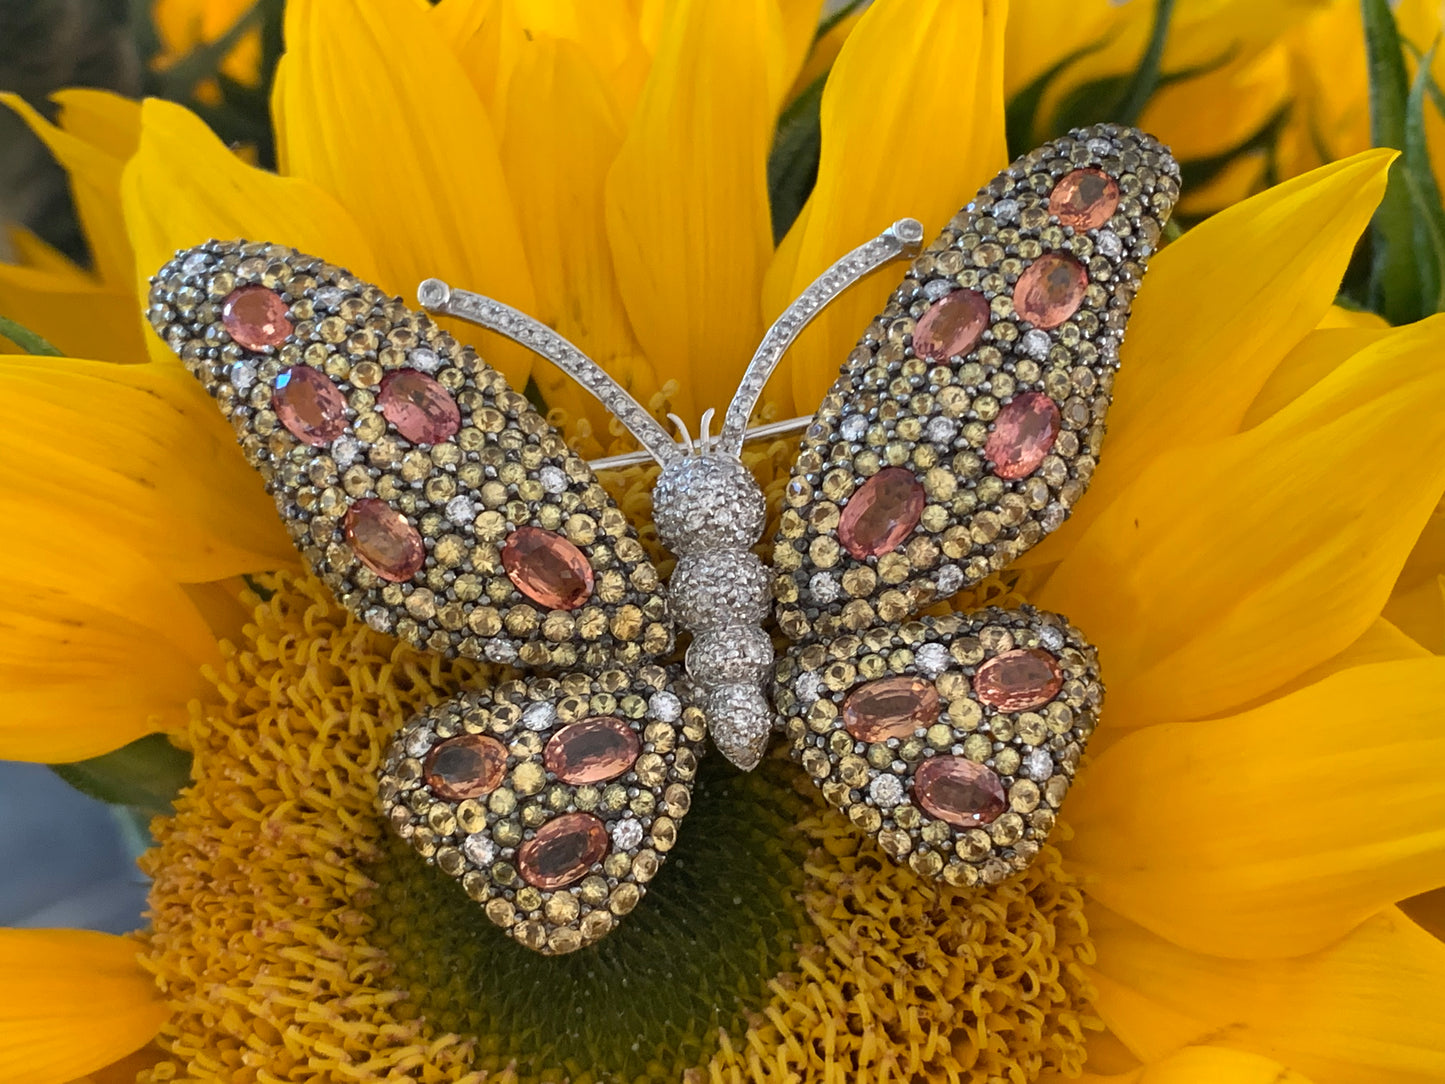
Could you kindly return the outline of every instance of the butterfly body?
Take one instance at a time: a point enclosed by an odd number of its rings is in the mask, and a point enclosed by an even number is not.
[[[393,830],[466,890],[509,935],[541,953],[567,953],[601,938],[635,907],[676,839],[706,737],[740,768],[756,766],[774,732],[825,798],[896,861],[953,885],[992,884],[1029,865],[1048,836],[1099,714],[1103,692],[1095,649],[1064,618],[1023,607],[940,614],[922,612],[999,571],[1063,522],[1096,470],[1128,308],[1178,193],[1178,166],[1153,139],[1130,129],[1106,125],[1075,131],[1020,158],[982,190],[917,257],[805,428],[767,564],[755,552],[767,519],[763,493],[739,456],[748,417],[787,344],[832,295],[889,259],[916,252],[922,227],[905,219],[830,267],[774,325],[744,375],[719,437],[681,446],[608,375],[550,329],[497,302],[429,280],[417,291],[426,310],[469,320],[526,344],[571,374],[633,432],[662,469],[652,497],[659,536],[678,561],[664,585],[631,525],[584,462],[518,391],[432,319],[325,261],[273,244],[213,241],[179,253],[153,279],[149,320],[229,417],[307,564],[361,621],[420,648],[508,667],[403,722],[379,769],[379,802]],[[692,636],[681,663],[671,655],[679,628]],[[768,619],[790,644],[776,658]]]

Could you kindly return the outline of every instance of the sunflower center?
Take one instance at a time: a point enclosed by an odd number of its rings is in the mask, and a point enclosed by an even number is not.
[[[519,1080],[561,1081],[714,1079],[1035,1079],[1046,1070],[1077,1071],[1083,1062],[1083,1030],[1093,1026],[1081,966],[1093,959],[1078,893],[1049,846],[1019,879],[981,891],[928,882],[890,861],[781,760],[743,776],[709,756],[678,843],[641,906],[595,947],[552,959],[531,953],[498,931],[457,886],[392,839],[377,810],[377,753],[414,710],[491,676],[475,664],[419,654],[349,618],[318,581],[282,576],[215,678],[219,696],[196,713],[186,737],[195,754],[195,781],[154,828],[158,844],[143,861],[153,880],[147,959],[174,1011],[159,1040],[168,1057],[154,1079],[264,1076],[279,1081],[475,1080],[471,1073],[514,1067]]]

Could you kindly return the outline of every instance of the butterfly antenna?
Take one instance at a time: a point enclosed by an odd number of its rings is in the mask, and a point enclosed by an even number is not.
[[[669,412],[668,417],[674,424],[678,430],[679,438],[676,444],[681,454],[692,454],[695,450],[693,441],[686,424],[682,418],[675,414]]]
[[[701,417],[700,424],[700,454],[709,454],[715,450],[716,444],[715,439],[711,433],[711,424],[716,412],[713,408],[708,408]]]
[[[740,453],[749,420],[765,387],[788,348],[807,325],[826,305],[878,267],[900,257],[911,257],[919,252],[923,238],[923,226],[917,219],[905,218],[897,221],[878,236],[848,253],[823,272],[778,317],[767,332],[747,368],[725,416],[718,443],[721,453],[736,456]]]
[[[562,336],[541,322],[491,298],[457,289],[438,279],[430,278],[420,284],[417,293],[419,303],[426,311],[455,317],[499,334],[529,349],[554,364],[594,397],[631,432],[650,456],[664,466],[685,454],[659,422],[599,365]]]

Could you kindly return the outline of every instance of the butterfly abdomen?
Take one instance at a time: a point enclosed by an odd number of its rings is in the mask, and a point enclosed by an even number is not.
[[[687,674],[696,687],[717,747],[735,765],[749,770],[760,761],[772,728],[772,711],[762,689],[763,680],[771,674],[774,656],[771,639],[761,626],[771,606],[770,575],[752,548],[762,535],[765,519],[764,496],[747,468],[734,457],[709,453],[681,458],[664,469],[653,492],[654,517],[661,539],[679,559],[669,585],[676,618],[695,635],[686,655]]]

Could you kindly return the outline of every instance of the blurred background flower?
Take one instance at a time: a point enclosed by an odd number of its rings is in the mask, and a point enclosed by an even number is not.
[[[1073,1075],[1130,1082],[1435,1080],[1445,1075],[1445,1037],[1429,1010],[1445,976],[1437,779],[1445,623],[1445,527],[1438,456],[1439,320],[1445,230],[1433,165],[1443,148],[1434,5],[1345,2],[880,0],[874,5],[758,0],[739,8],[632,0],[606,7],[542,0],[370,0],[352,5],[167,1],[129,11],[54,0],[5,9],[15,160],[58,162],[61,173],[17,169],[3,193],[13,261],[0,268],[0,386],[15,409],[0,444],[17,471],[0,502],[13,549],[0,574],[0,755],[35,763],[3,766],[0,824],[24,841],[0,902],[11,925],[139,928],[132,868],[154,813],[151,914],[137,940],[0,931],[0,976],[18,996],[0,1014],[0,1068],[46,1083],[163,1063],[156,1079],[461,1079],[523,1059],[523,1075],[807,1079]],[[355,625],[308,579],[216,411],[140,320],[145,277],[180,244],[247,233],[318,251],[401,295],[434,273],[515,303],[564,330],[660,411],[716,405],[769,319],[834,256],[905,212],[936,227],[1013,153],[1081,122],[1137,122],[1173,145],[1185,169],[1182,236],[1161,254],[1138,305],[1104,467],[1075,520],[984,594],[1060,607],[1084,625],[1110,658],[1110,732],[1068,813],[1079,832],[1008,889],[977,896],[921,884],[794,791],[786,770],[706,780],[691,822],[692,895],[656,892],[591,964],[540,970],[388,845],[375,816],[369,759],[398,712],[467,677]],[[766,400],[772,418],[809,410],[890,283],[880,280],[842,301],[800,343]],[[615,451],[621,438],[584,398],[521,352],[488,344],[488,359],[546,403],[583,452]],[[786,440],[749,453],[775,498],[792,451]],[[610,479],[634,519],[647,513],[645,471]],[[629,1022],[614,1036],[585,1014],[600,1003]],[[877,150],[927,168],[872,169]]]

